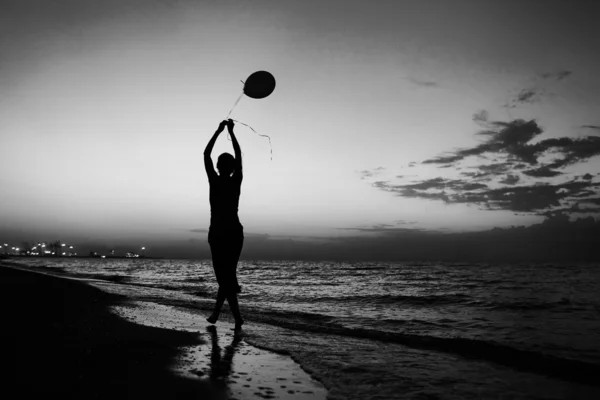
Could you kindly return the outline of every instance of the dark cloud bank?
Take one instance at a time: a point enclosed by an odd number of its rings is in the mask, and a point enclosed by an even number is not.
[[[566,214],[558,214],[547,218],[543,223],[528,227],[496,228],[484,231],[464,233],[452,233],[405,228],[393,228],[385,227],[361,228],[354,237],[333,239],[330,243],[316,244],[287,241],[271,241],[270,257],[283,259],[346,260],[364,261],[369,260],[394,261],[449,261],[453,262],[468,261],[497,262],[555,262],[600,261],[600,224],[591,217],[570,221]],[[266,257],[260,246],[255,246],[250,240],[243,256],[250,258]],[[378,234],[376,237],[366,237],[358,233]]]
[[[600,222],[588,217],[570,221],[566,214],[557,214],[546,218],[544,222],[527,227],[496,228],[479,232],[455,233],[380,225],[366,228],[347,229],[356,232],[355,236],[323,238],[275,238],[268,235],[247,233],[242,256],[242,260],[386,261],[492,262],[587,262],[600,261]],[[204,233],[186,241],[178,241],[147,243],[148,255],[167,258],[210,259],[210,251]],[[113,248],[119,253],[138,248],[135,244],[122,244],[109,247],[97,242],[81,243],[78,248],[83,253],[91,250],[106,254]],[[600,204],[600,198],[595,203]]]

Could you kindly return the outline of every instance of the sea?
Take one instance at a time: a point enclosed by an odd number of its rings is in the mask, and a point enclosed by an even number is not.
[[[600,399],[600,264],[582,264],[387,262],[310,262],[282,261],[240,261],[237,269],[242,291],[239,297],[244,320],[244,340],[251,345],[289,355],[306,371],[327,388],[330,399]],[[124,295],[134,301],[153,303],[198,314],[198,330],[204,329],[218,290],[210,260],[43,258],[22,258],[15,261],[30,268],[58,275],[82,278],[104,290]],[[223,319],[230,314],[225,306]]]

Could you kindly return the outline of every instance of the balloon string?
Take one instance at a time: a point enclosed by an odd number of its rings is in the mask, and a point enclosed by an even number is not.
[[[237,120],[232,120],[234,121],[248,127],[249,128],[255,133],[260,136],[265,137],[269,140],[271,162],[272,160],[272,146],[271,139],[268,135],[260,134],[249,125]],[[229,119],[230,116],[232,112],[239,102],[244,94],[243,90],[242,92],[230,110],[226,118],[224,119]],[[229,134],[228,133],[227,137],[230,142],[231,138]],[[243,80],[242,83],[244,83]]]
[[[237,105],[244,94],[243,90],[242,92],[236,101],[233,106],[230,110],[225,119],[229,119],[230,116],[232,112]]]
[[[267,135],[261,134],[256,131],[249,125],[237,120],[232,120],[235,122],[243,125],[248,127],[249,128],[255,133],[260,136],[265,137],[269,140],[270,150],[271,162],[272,160],[272,149],[271,138]]]

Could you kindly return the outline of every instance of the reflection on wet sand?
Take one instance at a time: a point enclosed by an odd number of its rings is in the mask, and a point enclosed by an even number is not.
[[[241,341],[241,335],[237,333],[234,333],[232,342],[226,347],[223,355],[221,355],[222,350],[219,344],[219,338],[216,326],[212,325],[205,329],[210,333],[212,348],[210,360],[210,376],[211,380],[223,381],[231,374],[233,358],[235,352]]]
[[[230,329],[222,330],[220,334],[215,326],[208,326],[206,330],[210,336],[196,353],[190,352],[193,357],[191,361],[194,368],[188,371],[203,379],[210,380],[221,393],[225,393],[228,399],[287,399],[302,400],[325,399],[327,393],[324,387],[313,379],[305,372],[288,356],[278,354],[251,346],[244,341],[244,333],[237,332]],[[230,343],[223,348],[221,343]]]
[[[257,348],[247,342],[252,339],[257,329],[271,329],[270,327],[256,324],[244,325],[244,330],[237,332],[233,330],[233,324],[226,321],[220,321],[220,330],[214,326],[198,329],[198,321],[203,319],[196,313],[185,309],[149,302],[134,301],[112,308],[118,315],[128,320],[144,325],[198,333],[199,344],[179,347],[180,354],[171,366],[174,372],[182,376],[201,382],[210,382],[206,398],[217,399],[249,399],[322,400],[326,399],[327,391],[320,382],[316,381],[288,356]],[[120,285],[108,285],[115,290],[122,290]],[[146,292],[148,288],[140,288]],[[131,293],[131,287],[126,288]]]

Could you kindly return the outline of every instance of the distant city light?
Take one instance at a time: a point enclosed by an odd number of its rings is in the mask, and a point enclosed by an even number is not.
[[[66,246],[66,244],[62,244],[62,247]]]
[[[62,254],[63,256],[67,254],[65,253],[64,251]]]
[[[73,246],[68,247],[71,249],[73,249]]]
[[[44,244],[41,245],[42,249],[43,248],[47,246]]]
[[[143,250],[145,250],[145,247],[140,248]]]

